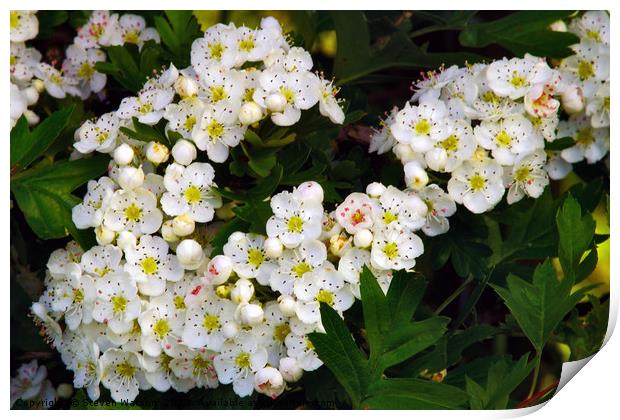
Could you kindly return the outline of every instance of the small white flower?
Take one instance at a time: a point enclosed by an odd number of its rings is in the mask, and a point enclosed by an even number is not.
[[[289,324],[289,317],[284,314],[279,307],[278,303],[273,300],[265,304],[264,311],[264,322],[252,328],[252,332],[258,339],[261,345],[265,347],[268,353],[268,363],[276,368],[281,358],[286,356],[287,352],[285,344],[285,339],[291,330]]]
[[[179,345],[175,347],[175,353],[173,358],[169,363],[169,367],[175,375],[182,379],[191,380],[196,387],[201,388],[215,388],[219,385],[217,375],[213,364],[213,360],[216,354],[206,348],[192,349],[182,345]]]
[[[426,163],[432,170],[450,172],[460,165],[463,161],[471,158],[475,151],[477,145],[471,125],[466,120],[458,119],[454,123],[452,132],[446,137],[438,141],[432,149],[425,153],[425,157]]]
[[[344,121],[345,115],[335,96],[338,92],[338,89],[334,87],[332,81],[320,78],[319,83],[320,96],[319,97],[319,110],[322,115],[327,117],[335,124],[342,124]]]
[[[120,33],[123,44],[136,44],[140,49],[147,40],[153,40],[158,44],[160,41],[160,37],[158,32],[153,28],[146,28],[146,23],[143,17],[131,14],[122,15],[119,20]]]
[[[391,128],[392,124],[394,124],[396,116],[399,111],[398,107],[393,107],[391,111],[387,113],[385,119],[380,121],[380,129],[373,128],[373,132],[370,137],[370,141],[369,152],[372,153],[376,152],[379,154],[383,154],[392,149],[397,142],[392,133]]]
[[[254,386],[256,391],[275,399],[285,390],[286,384],[281,373],[276,369],[272,367],[266,367],[256,372]]]
[[[84,49],[74,43],[68,47],[66,51],[66,57],[62,66],[64,73],[78,82],[78,88],[81,92],[81,96],[84,100],[92,93],[98,93],[105,87],[107,80],[107,76],[95,70],[96,63],[105,61],[106,57],[105,53],[101,50],[96,48]]]
[[[286,247],[291,248],[298,246],[302,241],[316,239],[320,236],[322,229],[322,225],[323,209],[322,204],[313,200],[307,201],[300,197],[301,193],[296,190],[292,192],[284,191],[272,197],[270,205],[274,214],[267,220],[266,230],[269,237],[278,237]]]
[[[23,42],[11,42],[10,47],[10,81],[22,88],[27,87],[35,72],[36,67],[41,60],[41,53],[34,48],[27,47]]]
[[[87,23],[78,29],[74,42],[83,48],[92,48],[100,46],[105,46],[112,45],[113,41],[116,45],[120,44],[119,39],[118,15],[114,14],[110,15],[109,11],[93,11]]]
[[[136,235],[149,234],[156,232],[161,225],[163,217],[162,213],[157,207],[157,200],[154,194],[143,188],[137,188],[134,190],[119,190],[114,193],[110,200],[109,205],[104,214],[103,222],[106,227],[116,232],[125,231],[130,231]]]
[[[391,271],[379,269],[375,268],[371,263],[371,254],[368,250],[353,247],[346,251],[340,259],[338,263],[338,270],[342,275],[345,281],[349,283],[355,297],[361,299],[359,287],[360,275],[364,266],[368,267],[375,277],[384,293],[387,293],[392,275]]]
[[[124,119],[129,119],[133,117],[137,117],[139,122],[144,124],[151,125],[157,124],[164,115],[165,109],[172,101],[175,93],[173,89],[155,89],[144,89],[135,97],[127,97],[122,100],[116,113],[119,118]]]
[[[120,123],[115,113],[106,113],[96,120],[96,122],[89,120],[83,123],[79,130],[79,141],[74,143],[74,147],[81,153],[86,154],[96,151],[104,153],[110,153],[116,146],[116,141],[119,130]]]
[[[168,254],[168,244],[161,237],[155,236],[143,235],[135,249],[127,249],[125,253],[127,262],[125,266],[125,271],[127,271],[136,282],[140,293],[149,296],[159,296],[165,291],[166,281],[176,282],[182,279],[184,271],[176,256]]]
[[[347,196],[341,204],[335,209],[335,217],[338,223],[350,234],[354,234],[361,230],[372,228],[376,218],[380,215],[380,210],[375,201],[370,198],[366,194],[354,192]]]
[[[609,49],[600,47],[600,45],[590,43],[586,44],[579,44],[573,47],[575,54],[563,59],[559,68],[568,78],[567,83],[582,83],[585,96],[588,97],[594,90],[597,81],[603,81],[609,79],[610,73],[610,58]]]
[[[39,30],[39,23],[36,15],[36,11],[24,11],[10,10],[10,42],[23,42],[35,38]]]
[[[299,247],[292,249],[286,249],[278,261],[279,267],[271,274],[270,283],[272,289],[284,295],[292,295],[295,284],[303,278],[308,273],[318,268],[326,261],[327,255],[327,250],[324,244],[317,240],[309,240],[301,243]]]
[[[419,237],[413,233],[394,227],[388,227],[374,234],[371,252],[371,263],[376,268],[385,270],[392,269],[398,270],[403,269],[412,269],[415,265],[415,258],[419,257],[423,253],[424,249],[423,243]]]
[[[227,160],[229,153],[229,148],[237,146],[244,136],[246,129],[238,120],[238,115],[239,107],[227,101],[220,101],[212,105],[208,105],[199,119],[192,132],[192,139],[200,150],[206,151],[208,156],[211,161],[220,163]]]
[[[221,206],[221,199],[214,191],[216,185],[213,181],[214,175],[213,167],[209,163],[195,162],[186,167],[175,164],[168,165],[164,179],[166,190],[161,199],[161,205],[166,214],[174,216],[186,214],[196,221],[202,223],[212,221],[214,214],[214,209]]]
[[[186,392],[195,386],[194,380],[187,378],[181,378],[176,375],[171,368],[171,363],[175,360],[166,353],[161,353],[158,357],[153,357],[145,354],[140,358],[145,371],[145,377],[149,384],[156,390],[160,392],[166,392],[171,388],[178,392]],[[179,351],[175,351],[176,356]]]
[[[98,399],[100,394],[99,386],[101,379],[101,367],[99,363],[99,358],[100,352],[99,347],[96,343],[89,340],[84,336],[68,331],[63,337],[63,343],[61,353],[63,357],[63,362],[67,363],[68,368],[74,371],[74,379],[73,384],[75,388],[86,388],[88,396],[94,401]],[[70,361],[65,359],[70,357]]]
[[[420,229],[425,222],[426,208],[422,202],[416,197],[407,195],[406,193],[392,186],[388,186],[385,192],[378,198],[379,210],[376,220],[380,227],[384,227],[393,228],[397,230],[402,227],[412,231]]]
[[[575,145],[561,151],[561,157],[567,162],[572,163],[576,163],[585,159],[590,164],[594,163],[602,159],[606,155],[609,150],[609,146],[610,134],[609,127],[603,128],[593,128],[589,117],[583,114],[573,114],[568,121],[559,121],[557,138],[570,137],[577,143]]]
[[[502,165],[513,165],[517,154],[527,153],[543,147],[542,138],[534,135],[532,123],[522,115],[515,115],[500,120],[496,122],[484,121],[474,129],[475,136],[479,144],[484,148],[491,151],[494,158]]]
[[[213,66],[218,67],[230,68],[235,64],[237,51],[229,47],[232,43],[228,40],[234,36],[234,24],[226,25],[219,23],[209,28],[204,34],[205,37],[194,40],[191,47],[191,63],[197,74],[203,74]]]
[[[268,258],[265,251],[265,238],[260,235],[250,233],[241,235],[231,235],[223,248],[224,254],[231,259],[235,273],[240,277],[249,279],[254,278],[262,285],[269,285],[269,279],[272,272],[276,267],[276,263]]]
[[[543,87],[552,78],[552,72],[544,59],[525,54],[524,58],[520,58],[516,57],[509,59],[496,60],[489,65],[486,74],[489,87],[498,95],[512,99],[517,99],[529,94],[536,98],[542,93]]]
[[[116,188],[116,184],[109,178],[104,176],[97,180],[92,180],[87,183],[87,191],[83,199],[83,202],[79,204],[72,209],[72,219],[77,228],[82,229],[99,226],[103,222],[104,214],[108,206],[114,192]]]
[[[442,140],[448,136],[452,128],[452,124],[448,117],[447,109],[443,102],[436,100],[428,100],[420,103],[418,106],[411,106],[408,102],[405,106],[395,117],[395,121],[391,126],[391,130],[393,135],[397,141],[410,145],[415,152],[422,153],[429,151],[438,141]]]
[[[299,334],[291,333],[286,337],[285,342],[287,349],[287,355],[296,360],[299,367],[306,371],[314,371],[324,364],[319,358],[314,349],[314,346],[306,334]]]
[[[448,217],[452,216],[456,211],[456,206],[454,200],[447,194],[437,184],[431,184],[418,192],[418,196],[424,201],[428,209],[426,216],[426,223],[422,227],[422,231],[428,236],[434,236],[448,232],[449,226]]]
[[[232,383],[234,392],[241,397],[251,395],[254,387],[254,377],[256,372],[265,367],[268,357],[266,349],[259,345],[257,338],[250,333],[243,331],[237,335],[234,341],[228,341],[222,347],[220,354],[215,357],[214,364],[220,382],[224,384]]]
[[[172,348],[178,341],[182,333],[184,324],[184,314],[178,311],[174,302],[172,294],[165,293],[160,296],[151,298],[138,319],[140,327],[142,333],[140,343],[144,353],[152,357],[157,357],[161,354],[162,350],[168,354],[173,355]]]
[[[103,371],[102,378],[102,384],[110,390],[112,399],[118,402],[132,402],[137,396],[139,392],[139,388],[147,388],[148,384],[136,353],[123,351],[118,349],[108,349],[102,355],[100,359]]]
[[[606,11],[587,11],[579,18],[572,19],[569,25],[569,30],[574,33],[587,42],[600,43],[604,45],[609,45],[610,39],[610,18]]]
[[[589,100],[586,107],[586,115],[591,116],[591,124],[593,128],[609,127],[610,123],[610,85],[609,81],[606,81],[601,84],[594,94]]]
[[[64,249],[58,249],[52,252],[48,260],[47,267],[48,270],[53,279],[61,280],[68,276],[70,273],[74,272],[76,268],[79,269],[79,265],[83,252],[82,248],[74,241],[70,241]]]
[[[60,71],[48,64],[40,62],[35,70],[35,75],[44,82],[45,89],[52,97],[60,99],[65,98],[67,94],[75,96],[80,96],[80,93],[77,87],[77,81],[67,75],[63,75]]]
[[[93,319],[100,323],[105,323],[111,331],[117,334],[123,334],[129,332],[133,326],[133,321],[137,319],[140,313],[141,307],[140,299],[137,294],[137,289],[134,282],[124,273],[110,273],[104,277],[96,280],[97,296],[93,312]]]
[[[212,293],[208,293],[205,301],[198,305],[187,309],[184,329],[182,335],[182,339],[185,344],[193,348],[198,348],[205,347],[216,352],[220,350],[226,338],[224,334],[224,327],[233,321],[236,305],[228,299],[222,299],[216,296]]]
[[[94,246],[83,254],[80,264],[83,270],[89,274],[98,277],[102,277],[109,273],[114,273],[121,269],[121,261],[123,254],[121,249],[113,245],[107,245],[105,246]]]
[[[298,381],[301,377],[303,373],[303,369],[297,363],[296,359],[289,357],[283,357],[279,363],[279,370],[283,377],[287,382],[294,382]]]
[[[525,195],[535,198],[539,197],[543,192],[545,187],[550,182],[545,168],[546,160],[546,154],[542,149],[538,151],[519,157],[512,168],[506,183],[508,188],[507,201],[510,205],[522,199]]]
[[[503,173],[502,167],[495,161],[488,158],[480,160],[472,160],[466,161],[460,166],[452,172],[452,176],[448,183],[448,191],[453,200],[460,204],[462,204],[474,213],[483,213],[493,208],[501,199],[505,191],[502,179]]]

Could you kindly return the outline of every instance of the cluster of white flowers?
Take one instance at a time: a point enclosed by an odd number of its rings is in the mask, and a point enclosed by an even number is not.
[[[277,125],[290,126],[299,120],[301,111],[319,104],[319,111],[339,124],[345,119],[331,83],[311,71],[312,60],[308,51],[289,45],[276,19],[264,18],[259,29],[217,24],[192,44],[192,66],[179,71],[173,66],[148,81],[136,96],[123,99],[118,110],[86,122],[76,131],[75,149],[81,154],[100,152],[112,155],[107,176],[89,182],[83,201],[73,209],[73,220],[78,229],[94,228],[98,245],[84,252],[74,242],[50,255],[45,293],[31,308],[36,320],[69,369],[75,371],[74,387],[85,388],[92,399],[98,398],[102,383],[116,400],[134,400],[140,389],[187,391],[195,387],[211,388],[231,383],[237,395],[246,396],[255,390],[275,398],[285,389],[286,383],[298,380],[304,370],[313,370],[322,365],[306,335],[321,328],[318,306],[322,300],[341,312],[353,305],[354,297],[350,283],[341,272],[359,271],[358,256],[351,256],[351,268],[339,268],[329,261],[323,233],[323,189],[315,182],[304,183],[292,192],[282,192],[272,198],[273,216],[266,225],[268,237],[251,233],[233,232],[220,255],[212,257],[211,235],[217,229],[216,212],[222,206],[211,163],[196,160],[204,157],[213,162],[225,162],[231,148],[240,144],[248,127],[268,117]],[[173,131],[181,135],[170,150],[160,142],[144,143],[127,137],[121,127],[134,128],[133,118],[148,126],[166,120],[166,132]],[[107,32],[92,30],[103,38]]]
[[[160,36],[154,28],[147,28],[143,17],[131,14],[126,14],[121,16],[104,11],[94,11],[86,24],[79,28],[73,43],[65,50],[65,57],[60,69],[51,64],[41,62],[41,54],[34,48],[25,46],[25,41],[35,38],[38,33],[38,21],[35,11],[11,11],[11,125],[13,126],[21,115],[25,115],[31,125],[38,123],[39,117],[27,108],[38,101],[39,94],[45,90],[52,97],[61,99],[69,95],[86,99],[92,94],[100,93],[106,85],[107,75],[96,71],[95,64],[106,60],[106,54],[100,47],[129,44],[135,44],[141,47],[148,39],[160,43]]]
[[[581,36],[581,43],[572,47],[576,54],[563,60],[556,69],[549,67],[546,60],[526,54],[524,58],[501,59],[488,64],[475,64],[460,68],[456,66],[429,73],[414,85],[415,93],[402,110],[394,108],[371,138],[370,152],[384,153],[391,149],[403,163],[406,185],[413,190],[424,188],[429,181],[428,171],[450,174],[447,190],[452,199],[477,214],[491,210],[506,193],[507,203],[514,203],[525,196],[540,197],[550,179],[561,179],[571,171],[571,164],[586,159],[589,164],[604,158],[609,149],[609,17],[606,12],[588,12],[570,23],[570,30]],[[545,151],[545,144],[564,137],[571,137],[576,144],[561,151]],[[565,121],[560,121],[562,108],[570,117]]]
[[[56,390],[52,384],[47,378],[47,368],[43,365],[39,366],[38,361],[35,359],[30,362],[23,364],[17,369],[16,376],[11,378],[10,385],[10,406],[13,407],[15,403],[19,400],[33,403],[27,407],[41,409],[46,409],[51,407],[56,401]]]

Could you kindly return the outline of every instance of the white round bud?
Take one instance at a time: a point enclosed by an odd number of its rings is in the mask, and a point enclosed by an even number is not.
[[[405,176],[404,176],[406,185],[411,188],[415,190],[419,190],[425,186],[426,186],[429,180],[428,175],[419,163],[415,161],[412,161],[405,164],[404,168]]]
[[[242,303],[239,307],[239,317],[242,323],[248,325],[257,325],[263,322],[264,316],[264,312],[261,306],[256,304]]]
[[[259,105],[252,101],[246,103],[241,106],[238,117],[240,122],[244,125],[250,125],[255,123],[261,120],[263,116],[263,112]]]
[[[126,231],[119,232],[116,240],[116,244],[124,251],[128,249],[134,249],[137,243],[137,237],[132,232]]]
[[[73,394],[73,386],[70,384],[66,383],[62,383],[57,387],[56,392],[59,398],[66,399],[70,399]]]
[[[151,162],[155,164],[159,164],[168,160],[169,156],[169,149],[164,145],[158,142],[150,141],[145,147],[145,155],[147,159]]]
[[[197,151],[194,143],[184,139],[179,139],[172,148],[171,152],[173,157],[176,162],[182,165],[186,166],[190,164],[196,159],[197,155]]]
[[[162,224],[161,229],[161,234],[163,238],[166,242],[172,243],[177,242],[179,241],[179,237],[174,233],[173,222],[172,220],[167,220]]]
[[[183,98],[194,96],[198,93],[198,85],[196,81],[189,77],[181,75],[174,81],[174,88],[177,93]]]
[[[277,398],[284,391],[286,384],[282,374],[275,368],[268,366],[257,371],[254,377],[254,386],[256,391],[272,398],[273,399]]]
[[[265,255],[269,258],[273,259],[278,258],[282,255],[283,251],[283,245],[281,241],[276,237],[270,238],[265,239],[264,245]]]
[[[265,100],[265,104],[270,111],[275,112],[282,112],[287,104],[287,101],[283,94],[279,93],[274,93],[267,96]]]
[[[369,247],[372,243],[373,239],[373,235],[371,231],[367,229],[364,229],[357,231],[354,236],[354,245],[361,248],[365,248]]]
[[[118,174],[117,181],[122,189],[128,190],[132,190],[139,187],[143,184],[144,180],[144,173],[141,166],[137,168],[132,166],[122,166],[118,168]]]
[[[215,208],[215,213],[218,218],[223,221],[227,221],[231,219],[236,216],[233,210],[233,209],[237,205],[233,202],[229,202],[216,209]]]
[[[134,157],[134,151],[132,147],[125,143],[123,143],[114,149],[113,156],[115,162],[119,165],[128,165],[133,161]]]
[[[37,103],[39,98],[39,92],[33,87],[31,86],[21,91],[25,94],[26,101],[29,106]]]
[[[563,109],[569,114],[573,114],[581,112],[584,108],[585,103],[584,96],[582,89],[578,86],[570,86],[562,93],[561,97],[561,101]]]
[[[282,375],[283,379],[288,382],[296,382],[302,377],[303,373],[303,369],[299,365],[295,358],[288,357],[280,358],[279,366],[279,370]]]
[[[96,238],[98,244],[102,246],[110,244],[114,240],[116,236],[115,232],[107,228],[103,225],[99,225],[95,230]]]
[[[237,335],[240,330],[239,325],[234,322],[231,321],[224,324],[222,328],[222,334],[223,334],[225,338],[229,339],[233,338]]]
[[[177,216],[172,220],[172,228],[175,235],[180,237],[189,235],[194,232],[195,228],[195,222],[192,217],[186,214],[181,215]]]
[[[397,156],[400,161],[404,163],[416,160],[421,156],[413,150],[410,145],[401,143],[400,143],[393,147],[393,153]]]
[[[280,295],[277,299],[280,311],[287,316],[294,316],[296,312],[296,302],[294,298],[290,296],[286,295]]]
[[[245,238],[245,234],[244,233],[239,231],[234,231],[229,237],[229,241],[232,242],[238,242],[244,239]]]
[[[190,270],[194,270],[200,266],[202,262],[205,257],[204,251],[199,243],[192,239],[185,239],[179,243],[176,249],[176,254],[180,263],[183,268]]]
[[[42,80],[38,79],[34,79],[32,82],[32,86],[38,91],[36,92],[42,93],[45,89],[45,84]]]
[[[40,118],[34,111],[27,109],[26,109],[23,114],[24,115],[26,119],[28,124],[31,126],[38,124],[40,120]]]
[[[425,156],[426,163],[432,170],[437,171],[443,171],[448,160],[448,156],[446,150],[442,148],[434,148],[426,153]]]
[[[220,285],[226,282],[230,276],[232,272],[232,260],[228,257],[224,255],[218,255],[213,258],[209,263],[205,276],[208,281],[210,285]]]
[[[303,199],[305,202],[314,203],[322,203],[324,198],[324,193],[323,189],[320,184],[314,181],[308,181],[299,185],[296,190],[296,195]]]
[[[345,233],[341,233],[331,237],[329,240],[329,250],[334,256],[341,257],[348,248],[349,250],[351,240],[349,236]]]
[[[366,189],[366,193],[371,197],[375,198],[379,197],[385,192],[387,188],[382,184],[378,182],[373,182],[368,185]]]
[[[244,303],[248,303],[254,295],[255,290],[252,282],[246,279],[239,279],[235,284],[231,291],[231,300],[237,304]]]
[[[568,29],[566,23],[562,20],[557,20],[549,25],[549,29],[552,31],[559,32],[567,32]]]

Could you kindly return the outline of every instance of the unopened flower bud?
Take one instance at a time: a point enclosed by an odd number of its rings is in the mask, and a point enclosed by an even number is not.
[[[196,81],[189,77],[181,75],[174,81],[174,88],[177,93],[183,98],[194,96],[198,93],[198,85]]]
[[[382,184],[378,182],[373,182],[368,185],[366,189],[366,193],[371,197],[375,198],[379,197],[386,191],[386,187]]]
[[[263,368],[256,372],[254,379],[255,390],[274,399],[278,397],[284,390],[286,385],[282,374],[277,369],[268,366]]]
[[[365,248],[369,247],[372,243],[373,239],[373,235],[371,231],[367,229],[362,229],[355,233],[354,238],[354,245],[361,248]]]
[[[25,95],[26,101],[29,106],[37,103],[39,98],[39,92],[34,87],[30,86],[22,91]]]
[[[42,93],[45,89],[45,85],[43,81],[39,79],[34,79],[32,82],[32,86],[40,93]]]
[[[122,143],[114,150],[113,155],[114,161],[119,165],[128,165],[133,161],[134,157],[134,151],[132,147],[125,143]]]
[[[285,357],[280,359],[279,366],[279,370],[282,375],[283,379],[288,382],[295,382],[299,380],[302,376],[303,370],[299,365],[296,359],[289,357]]]
[[[405,163],[419,159],[419,154],[414,151],[409,144],[398,143],[393,149],[394,153],[398,158],[401,162]]]
[[[151,162],[155,164],[159,164],[168,160],[169,154],[169,149],[164,145],[158,142],[151,141],[146,145],[145,150],[145,155],[147,159]]]
[[[270,111],[275,112],[282,112],[286,106],[287,102],[286,98],[282,94],[278,92],[279,93],[274,93],[267,96],[265,100],[265,104]]]
[[[25,109],[24,114],[23,114],[27,121],[30,126],[32,126],[38,124],[40,120],[40,118],[34,111],[27,109],[26,111]]]
[[[426,172],[419,163],[415,161],[411,161],[404,165],[405,178],[405,182],[407,186],[415,190],[419,190],[428,184],[429,178]]]
[[[425,159],[427,164],[432,170],[437,171],[443,171],[447,162],[448,158],[447,152],[442,148],[435,148],[425,153]]]
[[[296,194],[306,202],[311,203],[322,203],[324,198],[324,193],[323,189],[320,184],[314,181],[308,181],[299,185],[296,190]]]
[[[195,270],[202,262],[205,257],[204,251],[199,243],[192,239],[185,239],[179,243],[176,249],[176,254],[180,263],[183,268],[190,270]]]
[[[552,31],[559,32],[567,32],[567,27],[566,23],[562,20],[557,20],[549,25],[549,29]]]
[[[174,233],[173,222],[172,220],[166,220],[162,225],[161,229],[161,233],[163,238],[165,241],[170,243],[177,242],[179,241],[179,237]]]
[[[192,217],[186,214],[181,215],[177,216],[172,220],[172,228],[175,235],[180,237],[189,235],[194,232],[195,228],[195,222]]]
[[[332,254],[336,256],[341,257],[348,248],[348,246],[350,243],[350,238],[344,233],[332,236],[329,241],[329,249]]]
[[[233,209],[237,205],[233,202],[229,202],[214,210],[216,215],[220,220],[227,221],[231,219],[236,216],[233,210]]]
[[[237,304],[244,303],[248,303],[253,296],[255,291],[254,286],[250,280],[244,279],[239,279],[235,284],[231,292],[231,300]]]
[[[73,386],[70,384],[66,383],[62,383],[57,387],[56,392],[59,398],[66,399],[70,399],[73,394]]]
[[[110,244],[114,240],[116,236],[115,232],[107,228],[103,225],[99,225],[95,230],[96,238],[98,244],[102,246]]]
[[[171,152],[173,157],[176,162],[182,165],[186,166],[190,164],[196,159],[197,155],[197,151],[194,143],[184,139],[179,139],[172,148]]]
[[[294,316],[296,312],[296,302],[294,298],[290,296],[286,295],[280,295],[277,299],[280,311],[287,316]]]
[[[237,335],[240,330],[239,325],[234,322],[230,321],[232,322],[227,322],[222,328],[222,333],[227,339],[233,338]]]
[[[562,93],[561,97],[561,101],[563,109],[569,114],[574,114],[582,111],[585,103],[582,89],[578,86],[570,86]]]
[[[128,249],[132,249],[136,246],[137,240],[136,235],[129,231],[120,231],[117,237],[116,244],[124,251]]]
[[[132,190],[139,187],[143,184],[144,180],[144,173],[141,167],[136,168],[132,166],[123,166],[118,168],[118,177],[117,181],[122,189],[128,190]]]
[[[241,106],[238,117],[240,122],[244,125],[250,125],[255,123],[261,120],[263,116],[263,112],[259,105],[252,101],[246,103]]]
[[[224,255],[218,255],[213,258],[209,263],[205,276],[211,285],[218,285],[222,284],[227,281],[230,276],[232,272],[232,260],[228,257]]]
[[[279,239],[274,237],[275,238],[267,238],[264,243],[265,255],[269,258],[273,259],[278,258],[282,255],[283,251],[283,244]]]
[[[216,288],[216,295],[221,298],[223,299],[227,299],[230,297],[230,293],[231,289],[230,286],[222,284]]]
[[[242,324],[251,325],[257,325],[263,322],[264,316],[264,312],[261,306],[254,304],[242,303],[238,308],[238,316]]]

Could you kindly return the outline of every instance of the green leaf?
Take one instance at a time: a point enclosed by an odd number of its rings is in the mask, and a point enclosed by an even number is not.
[[[459,35],[459,41],[463,46],[480,48],[493,44],[498,44],[514,53],[518,56],[522,56],[527,53],[538,56],[553,58],[563,58],[575,53],[568,47],[579,42],[579,38],[575,35],[567,32],[557,32],[549,30],[549,25],[557,20],[565,18],[572,14],[572,11],[526,10],[511,13],[504,17],[491,22],[477,23],[469,23]]]
[[[551,263],[548,259],[543,263],[537,266],[533,276],[533,282],[529,283],[514,275],[510,274],[507,280],[507,288],[492,285],[504,302],[526,335],[532,343],[538,354],[541,354],[543,348],[558,324],[564,317],[585,295],[588,290],[592,289],[594,285],[584,287],[571,294],[572,282],[566,280],[558,281],[556,273]]]
[[[596,224],[591,214],[587,213],[582,215],[581,207],[575,198],[569,194],[565,199],[563,204],[557,213],[556,219],[559,235],[559,259],[567,281],[574,283],[577,277],[576,273],[579,269],[579,265],[582,257],[585,252],[590,249],[595,232]],[[592,261],[587,261],[586,264],[592,264]]]
[[[332,372],[351,398],[354,407],[358,406],[367,387],[369,375],[368,362],[358,348],[338,313],[327,304],[321,302],[320,307],[322,323],[325,329],[325,333],[311,332],[308,336],[319,357]]]
[[[441,383],[412,378],[394,378],[377,381],[370,386],[368,391],[369,395],[361,404],[361,408],[366,409],[405,409],[409,410],[440,409],[455,409],[464,408],[467,400],[467,394],[459,388]]]
[[[469,396],[470,409],[503,409],[507,408],[510,395],[527,377],[535,366],[536,358],[528,363],[528,353],[515,362],[506,356],[491,365],[487,372],[486,383],[484,387],[469,377],[465,376],[466,391]]]
[[[106,51],[110,62],[98,62],[95,66],[98,71],[108,74],[115,78],[123,87],[133,92],[139,91],[142,87],[149,73],[145,74],[141,73],[139,66],[139,53],[136,45],[127,44],[123,46],[113,46],[107,47]]]
[[[239,217],[235,217],[225,223],[220,227],[210,243],[213,247],[213,251],[211,253],[211,257],[223,254],[223,247],[227,242],[231,234],[237,231],[246,231],[249,225],[250,224]]]
[[[233,212],[241,219],[249,223],[249,231],[253,233],[266,234],[265,227],[268,220],[273,213],[268,201],[250,201],[245,204],[246,205],[234,207]]]
[[[18,205],[24,214],[28,224],[41,239],[50,239],[64,237],[71,233],[81,245],[86,245],[84,233],[79,231],[72,222],[71,212],[73,207],[82,201],[71,193],[76,188],[104,173],[109,162],[107,155],[98,155],[94,157],[70,161],[63,161],[40,167],[30,169],[15,176],[11,179],[11,191],[14,195]]]
[[[10,142],[10,162],[12,167],[15,165],[24,168],[31,164],[47,150],[57,138],[70,121],[74,108],[73,106],[55,112],[44,120],[30,133],[27,123],[25,119],[20,119],[16,125],[11,131]]]

